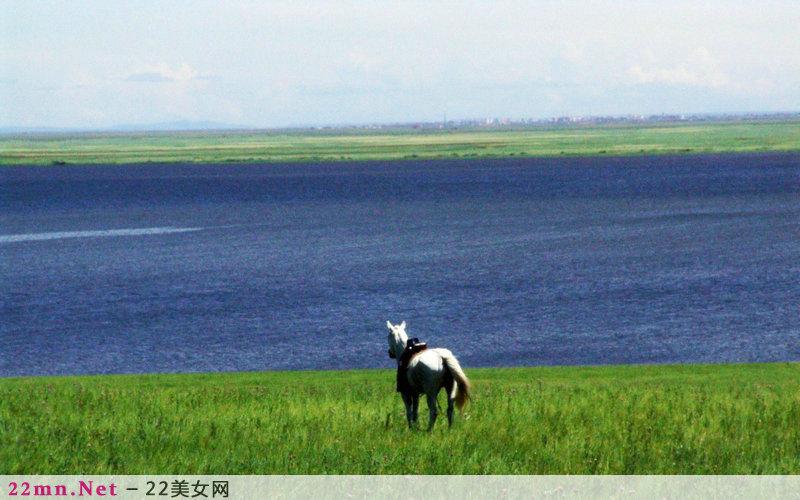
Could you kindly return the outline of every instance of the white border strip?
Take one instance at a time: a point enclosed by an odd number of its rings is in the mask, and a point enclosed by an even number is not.
[[[240,476],[218,475],[86,476],[2,475],[0,482],[0,499],[41,498],[93,498],[98,497],[131,500],[147,500],[185,498],[223,498],[240,500],[265,499],[377,499],[417,500],[426,499],[470,500],[475,499],[544,500],[567,499],[737,499],[800,499],[800,476],[443,476]]]

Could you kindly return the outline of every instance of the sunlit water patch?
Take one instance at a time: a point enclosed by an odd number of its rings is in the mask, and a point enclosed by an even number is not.
[[[67,231],[0,235],[0,244],[9,243],[54,240],[73,238],[119,237],[122,236],[142,236],[163,234],[193,232],[202,230],[202,227],[187,228],[165,227],[151,227],[147,228],[137,228],[105,230]]]

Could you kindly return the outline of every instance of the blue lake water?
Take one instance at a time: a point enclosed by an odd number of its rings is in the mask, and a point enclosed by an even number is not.
[[[0,376],[301,369],[389,368],[385,321],[407,321],[409,334],[454,351],[465,367],[488,366],[781,361],[800,361],[800,154],[484,160],[319,164],[2,167],[0,175]]]

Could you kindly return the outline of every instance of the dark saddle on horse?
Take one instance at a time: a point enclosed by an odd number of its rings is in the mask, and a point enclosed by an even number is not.
[[[418,338],[412,338],[407,341],[406,347],[400,357],[397,374],[397,392],[405,393],[411,390],[410,385],[408,381],[407,374],[408,365],[413,356],[426,349],[428,345],[424,342],[420,342]]]

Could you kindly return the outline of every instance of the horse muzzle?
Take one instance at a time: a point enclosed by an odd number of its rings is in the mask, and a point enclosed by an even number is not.
[[[388,354],[391,359],[395,359],[396,357],[396,356],[392,349],[389,349],[388,352]]]

